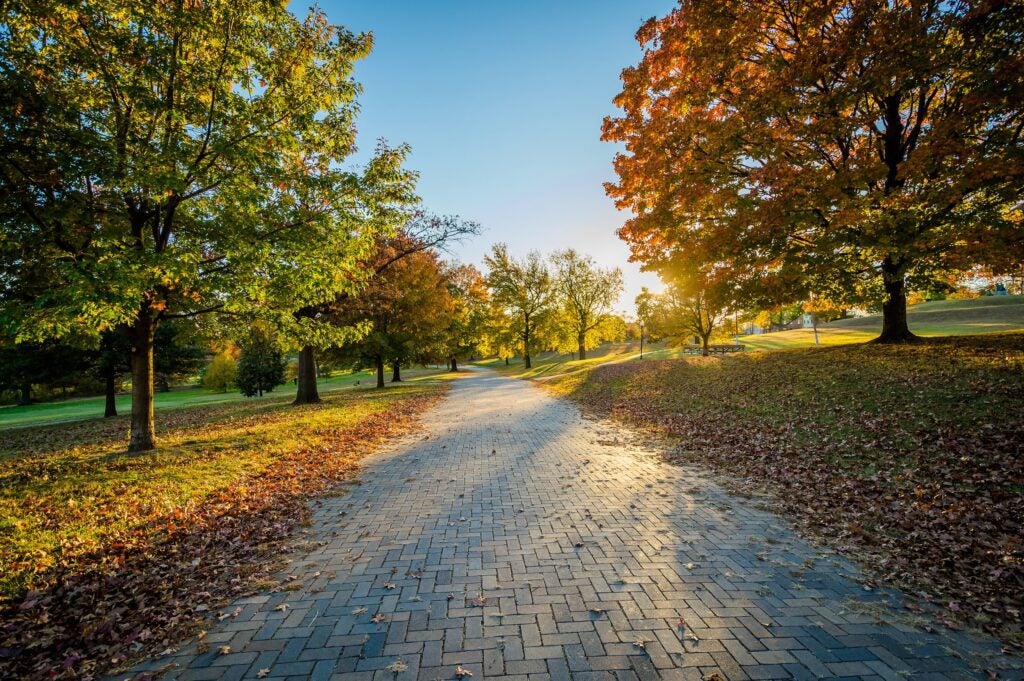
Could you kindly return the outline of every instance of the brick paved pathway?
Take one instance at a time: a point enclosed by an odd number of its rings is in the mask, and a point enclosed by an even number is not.
[[[472,680],[642,679],[923,678],[973,678],[994,667],[1013,667],[1021,661],[998,654],[997,644],[950,632],[930,634],[899,622],[899,609],[885,606],[899,595],[863,589],[850,562],[800,539],[780,519],[722,492],[697,470],[666,465],[610,424],[587,420],[570,403],[550,397],[534,385],[482,371],[456,382],[448,399],[427,416],[427,429],[368,459],[360,483],[317,509],[313,531],[326,544],[289,566],[299,589],[240,599],[241,615],[221,621],[206,638],[213,650],[197,656],[193,647],[148,664],[149,669],[175,664],[165,679],[250,679],[269,668],[269,679],[429,680],[455,678],[458,665],[472,674]],[[1022,678],[1018,667],[1001,671],[1001,678]],[[230,654],[218,655],[220,645],[230,645]]]

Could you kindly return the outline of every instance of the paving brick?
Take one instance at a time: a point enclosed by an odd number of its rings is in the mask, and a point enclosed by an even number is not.
[[[359,485],[344,485],[344,494],[321,498],[309,532],[325,543],[308,555],[293,555],[287,571],[314,591],[252,595],[237,601],[241,615],[212,625],[207,642],[232,646],[230,655],[195,655],[191,647],[152,663],[179,665],[168,677],[185,681],[234,681],[269,666],[274,680],[412,681],[451,678],[460,662],[483,681],[690,681],[715,672],[727,679],[819,678],[833,676],[873,678],[974,678],[976,669],[1001,668],[1005,678],[1024,678],[1022,660],[998,655],[998,643],[957,632],[929,633],[915,629],[884,609],[902,598],[895,590],[864,592],[857,567],[847,559],[804,541],[780,518],[725,493],[698,467],[668,465],[629,431],[609,422],[584,418],[572,404],[550,396],[531,383],[478,371],[453,383],[450,396],[423,419],[425,430],[394,441],[364,460]],[[396,678],[386,667],[400,656],[410,669]],[[382,624],[370,621],[377,612],[387,616]],[[871,604],[870,616],[858,604]]]

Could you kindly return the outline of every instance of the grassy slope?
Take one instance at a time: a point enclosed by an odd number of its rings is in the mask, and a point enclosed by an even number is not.
[[[543,384],[602,413],[666,433],[678,443],[676,457],[710,466],[744,488],[765,487],[774,492],[783,512],[840,547],[854,548],[875,574],[934,597],[951,610],[1010,639],[1021,639],[1021,613],[1024,609],[1024,451],[1024,333],[942,339],[919,345],[896,347],[861,345],[681,360],[624,363],[561,375]]]
[[[908,311],[909,325],[915,334],[926,337],[948,336],[1011,331],[1024,329],[1024,296],[993,296],[967,300],[947,300],[924,303],[911,307]],[[819,326],[819,340],[822,345],[833,345],[866,342],[877,336],[881,329],[881,319],[879,314],[837,321]],[[815,346],[813,329],[796,329],[777,333],[741,336],[740,340],[751,350],[773,350]]]
[[[105,397],[99,396],[19,406],[0,406],[0,429],[77,421],[101,417],[104,411]],[[241,401],[276,400],[282,395],[294,393],[294,386],[288,383],[262,398],[247,398],[236,391],[225,393],[217,393],[198,387],[181,387],[166,393],[156,393],[155,398],[155,410],[162,410],[201,405],[217,405]],[[356,387],[356,382],[363,386],[376,380],[374,371],[362,371],[319,380],[319,391],[325,393]],[[130,409],[131,397],[127,394],[120,394],[116,400],[119,414],[126,414]],[[402,371],[406,379],[435,374],[437,370],[411,369]]]

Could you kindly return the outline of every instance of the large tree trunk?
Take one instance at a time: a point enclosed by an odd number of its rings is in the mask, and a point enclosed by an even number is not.
[[[377,388],[385,388],[384,367],[384,362],[383,357],[377,356],[376,358]]]
[[[21,386],[21,395],[19,400],[17,404],[20,406],[30,405],[32,401],[31,396],[31,383],[23,383]]]
[[[132,396],[129,452],[138,452],[147,451],[155,448],[154,410],[153,406],[154,394],[154,364],[153,353],[156,322],[152,319],[148,305],[144,305],[140,310],[131,330],[131,354]]]
[[[293,405],[320,403],[321,399],[318,393],[315,354],[315,347],[306,345],[302,348],[299,355],[297,382],[297,393]]]
[[[904,274],[901,268],[892,263],[891,259],[887,257],[882,266],[883,282],[887,299],[883,303],[883,326],[881,335],[874,341],[880,343],[904,343],[914,341],[918,339],[909,329],[907,318],[907,305],[905,279]]]
[[[117,417],[116,400],[116,375],[113,370],[109,370],[106,374],[105,379],[105,405],[104,418]]]
[[[450,360],[450,371],[454,372],[458,372],[457,358],[453,356]]]
[[[585,334],[578,334],[578,351],[579,359],[582,360],[586,359],[585,338]]]
[[[391,382],[401,382],[400,366],[400,362],[393,362],[393,366],[392,377]]]
[[[504,362],[507,367],[509,364],[509,357],[506,356],[504,359]]]
[[[707,335],[701,336],[702,346],[703,350],[702,355],[706,357],[710,355],[709,347],[710,333]]]

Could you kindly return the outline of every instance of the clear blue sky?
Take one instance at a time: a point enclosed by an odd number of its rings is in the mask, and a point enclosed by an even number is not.
[[[633,298],[643,285],[658,287],[656,277],[627,262],[628,248],[614,234],[623,219],[604,192],[602,183],[613,178],[611,163],[616,147],[599,140],[601,119],[616,110],[611,100],[619,91],[621,69],[638,61],[641,51],[633,36],[643,19],[666,14],[675,3],[671,0],[530,0],[500,2],[493,0],[325,0],[322,5],[332,21],[355,31],[372,31],[376,43],[372,55],[357,66],[356,78],[365,86],[358,123],[362,153],[370,152],[377,137],[412,146],[409,166],[421,173],[419,190],[427,210],[479,221],[485,232],[457,249],[458,259],[479,265],[493,242],[504,241],[519,256],[535,248],[545,253],[570,246],[593,256],[602,266],[622,266],[627,284],[619,308],[631,312]]]

